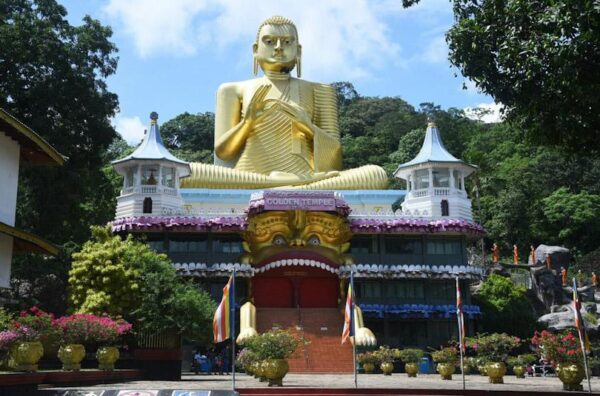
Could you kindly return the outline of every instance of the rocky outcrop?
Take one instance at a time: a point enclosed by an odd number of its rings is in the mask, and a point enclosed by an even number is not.
[[[564,304],[564,305],[552,307],[552,312],[542,316],[538,320],[538,322],[546,326],[549,330],[556,331],[560,331],[569,328],[575,327],[574,318],[573,304]],[[595,314],[598,308],[596,303],[584,303],[580,311],[585,323],[587,332],[597,332],[599,328],[599,324],[597,320],[585,320],[591,316],[585,313]]]
[[[536,263],[533,263],[530,255],[527,264],[536,266],[541,265],[546,265],[546,257],[549,256],[551,257],[551,269],[560,272],[561,266],[568,270],[571,258],[570,251],[566,248],[558,246],[550,246],[541,244],[535,249]]]

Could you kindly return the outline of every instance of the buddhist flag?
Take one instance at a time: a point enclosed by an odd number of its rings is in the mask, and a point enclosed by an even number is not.
[[[464,352],[466,348],[465,335],[465,326],[463,310],[463,303],[460,288],[459,282],[459,278],[457,276],[456,281],[456,301],[457,317],[459,329],[459,342],[462,352]]]
[[[353,292],[353,274],[351,273],[350,281],[348,287],[346,303],[344,317],[344,326],[342,335],[342,339],[341,343],[344,344],[348,338],[354,336],[354,323],[353,300],[354,297]]]
[[[589,339],[585,330],[585,324],[583,321],[580,310],[581,310],[581,303],[578,296],[576,280],[577,279],[573,278],[573,305],[575,324],[579,337],[581,341],[582,345],[587,352],[590,348]]]
[[[228,339],[231,335],[231,307],[233,307],[233,293],[231,293],[232,289],[234,275],[232,275],[223,290],[223,294],[222,299],[214,315],[213,324],[214,342],[218,343]]]

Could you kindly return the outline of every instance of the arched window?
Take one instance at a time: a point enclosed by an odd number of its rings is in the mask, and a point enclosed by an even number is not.
[[[449,216],[449,205],[447,200],[442,200],[441,203],[441,215],[444,216]]]
[[[143,213],[152,213],[152,199],[149,197],[145,197],[143,203]]]

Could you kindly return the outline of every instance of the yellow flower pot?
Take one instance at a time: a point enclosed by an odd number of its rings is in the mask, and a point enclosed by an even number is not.
[[[375,365],[372,363],[366,363],[362,364],[362,365],[365,374],[372,374],[375,370]]]
[[[486,365],[486,372],[489,378],[489,383],[500,384],[504,383],[503,377],[506,373],[506,365],[502,362],[491,362]]]
[[[513,371],[516,377],[519,378],[525,378],[526,368],[525,366],[519,365],[517,366],[513,366]]]
[[[269,382],[268,386],[282,386],[282,380],[289,370],[289,365],[285,359],[268,359],[264,364],[264,373]]]
[[[262,382],[267,382],[268,380],[266,376],[267,363],[266,359],[265,361],[261,361],[259,365],[260,366],[259,373],[259,381]]]
[[[394,367],[393,363],[387,362],[385,362],[380,364],[380,368],[382,371],[384,375],[391,375],[394,369]]]
[[[584,368],[577,364],[569,363],[559,363],[556,368],[556,372],[559,378],[563,384],[563,389],[569,391],[583,391],[583,386],[580,384],[585,377],[585,372]]]
[[[59,359],[63,364],[62,369],[66,371],[79,371],[81,367],[81,362],[85,356],[85,349],[84,345],[80,344],[69,344],[60,347],[57,354]]]
[[[452,374],[454,373],[455,369],[455,364],[453,363],[438,363],[436,369],[441,376],[443,380],[452,380]]]
[[[252,363],[252,374],[253,374],[255,378],[260,378],[262,375],[262,368],[260,360]]]
[[[114,370],[115,363],[119,357],[119,352],[118,348],[114,347],[99,347],[96,353],[96,357],[99,363],[98,368],[101,370],[110,371]]]
[[[19,371],[35,372],[38,368],[38,363],[44,352],[42,343],[38,341],[33,341],[31,342],[21,342],[13,349],[13,358],[16,364],[16,369]]]
[[[419,367],[417,363],[413,362],[409,363],[406,363],[405,366],[405,373],[406,371],[408,377],[417,377],[417,373],[419,372]]]

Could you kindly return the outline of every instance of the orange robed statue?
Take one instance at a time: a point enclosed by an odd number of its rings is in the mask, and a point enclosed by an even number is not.
[[[513,246],[513,263],[516,265],[518,265],[518,248],[516,244],[514,245]]]
[[[562,285],[565,286],[567,285],[567,270],[563,267],[561,267],[561,269],[560,274],[561,272]]]
[[[491,249],[492,255],[492,260],[495,264],[499,263],[500,257],[500,250],[497,244],[495,243],[494,243]]]
[[[531,245],[530,248],[530,254],[532,265],[536,266],[536,258],[535,249],[533,245]]]
[[[592,272],[591,281],[592,279],[592,284],[595,286],[599,285],[598,284],[598,278],[596,274],[594,273],[596,272]]]

